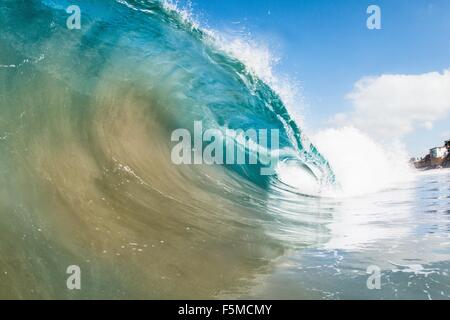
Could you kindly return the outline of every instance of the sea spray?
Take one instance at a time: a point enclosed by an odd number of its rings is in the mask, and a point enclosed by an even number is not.
[[[399,186],[399,185],[410,182],[414,179],[414,173],[408,162],[408,158],[401,146],[389,146],[378,143],[367,135],[355,128],[351,127],[344,127],[336,129],[331,128],[320,131],[313,136],[313,140],[324,153],[333,165],[333,169],[335,173],[341,189],[340,191],[334,190],[335,195],[344,196],[356,196],[380,191]]]

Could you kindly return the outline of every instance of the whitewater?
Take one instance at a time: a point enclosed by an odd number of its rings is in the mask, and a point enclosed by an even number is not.
[[[448,298],[449,234],[450,176],[447,171],[419,175],[406,165],[402,155],[390,154],[387,148],[353,128],[333,128],[305,134],[299,118],[299,100],[292,84],[274,75],[272,54],[244,39],[230,39],[219,32],[201,27],[188,10],[179,9],[174,3],[149,0],[77,1],[82,13],[82,29],[70,31],[66,26],[68,0],[1,1],[0,7],[0,224],[0,298],[67,299],[109,298],[113,299],[236,298]],[[229,130],[278,130],[280,161],[273,176],[261,176],[261,164],[207,165],[176,165],[171,161],[172,133],[181,127],[193,133],[195,121],[201,121],[204,129]],[[384,291],[371,291],[366,288],[367,268],[374,264],[384,270]],[[67,266],[78,265],[82,271],[83,290],[71,291],[66,288]],[[248,147],[246,153],[251,156],[255,149]]]

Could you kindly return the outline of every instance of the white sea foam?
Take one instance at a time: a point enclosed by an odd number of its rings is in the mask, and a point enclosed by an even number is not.
[[[372,193],[383,190],[394,188],[398,185],[412,181],[415,175],[413,170],[408,163],[408,157],[402,146],[397,145],[389,146],[382,145],[360,131],[352,127],[344,127],[336,129],[326,129],[317,133],[313,137],[313,141],[319,149],[329,161],[340,185],[343,196],[355,196]]]

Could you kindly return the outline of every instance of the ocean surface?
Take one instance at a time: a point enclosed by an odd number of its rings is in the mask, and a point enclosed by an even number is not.
[[[282,256],[262,284],[256,287],[248,297],[295,299],[450,299],[450,169],[415,173],[414,181],[369,195],[338,200],[317,199],[315,215],[322,218],[324,229],[317,229],[317,242],[300,250],[296,249]],[[372,273],[370,267],[376,267],[380,272],[380,289],[368,289],[367,283]],[[294,211],[299,215],[304,215],[299,211]]]
[[[335,168],[304,133],[280,89],[232,52],[213,32],[201,28],[184,12],[168,2],[120,0],[76,1],[81,10],[81,30],[67,28],[69,0],[3,0],[0,5],[0,221],[0,299],[104,298],[119,299],[227,298],[296,298],[315,299],[365,298],[386,299],[395,298],[442,299],[450,297],[450,171],[414,172],[408,180],[359,194],[342,193],[348,181],[335,161]],[[204,128],[221,130],[276,129],[280,131],[280,165],[273,176],[260,176],[262,165],[175,165],[171,159],[171,133],[178,128],[193,130],[194,121],[202,121]],[[81,268],[81,290],[69,290],[66,284],[68,267],[74,265]],[[381,289],[369,290],[367,269],[372,266],[380,269]],[[255,149],[248,147],[245,152],[251,156]]]

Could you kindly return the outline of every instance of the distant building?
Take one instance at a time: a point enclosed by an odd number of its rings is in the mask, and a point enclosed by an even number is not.
[[[432,158],[442,158],[446,156],[447,154],[447,148],[445,147],[436,147],[431,149],[430,150],[430,154]]]
[[[448,153],[448,151],[447,147],[436,147],[432,149],[430,149],[430,155],[431,159],[430,165],[433,167],[437,167],[442,165]]]
[[[450,140],[446,140],[443,147],[437,147],[430,149],[429,153],[425,157],[418,160],[411,159],[410,161],[413,163],[416,168],[421,169],[430,169],[442,167],[450,167]]]

